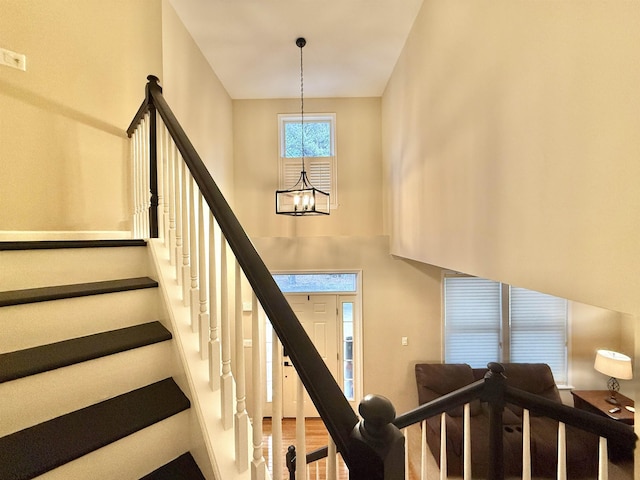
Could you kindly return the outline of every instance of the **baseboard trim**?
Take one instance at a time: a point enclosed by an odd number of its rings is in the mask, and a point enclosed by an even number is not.
[[[105,239],[103,240],[115,239],[120,240],[133,238],[132,231],[39,231],[20,231],[0,230],[0,241],[29,241],[52,240],[90,240]]]

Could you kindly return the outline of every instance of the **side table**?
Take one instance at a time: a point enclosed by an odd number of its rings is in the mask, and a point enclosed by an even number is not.
[[[620,404],[620,412],[611,413],[610,410],[616,406],[605,401],[609,394],[607,390],[574,390],[570,393],[572,394],[575,408],[576,408],[611,418],[625,424],[634,425],[634,413],[625,408],[627,406],[634,407],[634,401],[618,392],[616,396]]]
[[[626,406],[633,407],[635,401],[617,392],[616,397],[619,403],[620,411],[616,412],[609,411],[617,406],[608,403],[605,399],[609,397],[609,392],[606,390],[573,390],[571,393],[573,397],[574,407],[592,413],[607,417],[625,424],[634,425],[634,418],[635,414],[627,409]],[[624,445],[611,440],[608,444],[608,451],[609,459],[614,462],[621,460],[627,460],[633,458],[633,445]]]

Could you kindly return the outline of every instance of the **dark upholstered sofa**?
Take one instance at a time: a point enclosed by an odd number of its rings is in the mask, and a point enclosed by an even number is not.
[[[416,364],[415,371],[418,391],[419,403],[423,404],[483,378],[488,369],[474,369],[466,364]],[[557,472],[557,443],[558,421],[530,414],[532,475],[540,477],[555,477]],[[504,363],[507,385],[539,395],[547,399],[561,403],[560,395],[549,366],[545,364],[526,364]],[[567,449],[567,473],[569,478],[594,477],[597,471],[597,453],[598,441],[597,436],[566,425]],[[508,403],[503,412],[503,435],[505,476],[520,476],[522,472],[522,408]],[[475,401],[470,404],[471,462],[473,477],[486,477],[488,466],[488,454],[489,420],[487,406]],[[445,415],[447,432],[447,470],[450,475],[461,475],[463,463],[463,407],[449,410]],[[436,460],[440,464],[440,429],[441,417],[438,415],[427,420],[427,442]]]

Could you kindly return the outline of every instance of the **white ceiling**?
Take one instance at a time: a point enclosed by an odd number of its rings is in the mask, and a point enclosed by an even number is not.
[[[233,99],[286,98],[300,96],[300,51],[295,42],[297,37],[306,37],[307,45],[303,48],[304,78],[304,94],[306,98],[319,97],[356,97],[381,96],[423,0],[169,0],[228,92]]]

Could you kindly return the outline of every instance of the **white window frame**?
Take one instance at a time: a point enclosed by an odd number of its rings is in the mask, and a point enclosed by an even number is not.
[[[305,157],[305,168],[308,178],[312,185],[330,195],[330,209],[336,209],[338,205],[337,197],[338,192],[337,185],[336,121],[336,113],[318,113],[310,114],[304,113],[304,123],[323,122],[330,122],[330,141],[331,155],[326,157]],[[301,157],[285,157],[285,123],[300,123],[302,119],[301,114],[278,114],[279,141],[278,186],[280,190],[291,188],[299,178],[302,161]]]
[[[455,319],[447,323],[447,279],[460,278],[477,279],[481,282],[489,282],[495,285],[484,292],[497,295],[489,304],[485,303],[487,315],[493,315],[493,320],[477,320],[473,327],[477,330],[479,334],[493,335],[499,343],[497,347],[498,358],[486,359],[490,361],[509,362],[512,358],[520,356],[521,361],[540,362],[549,363],[552,369],[556,383],[560,386],[569,384],[569,341],[570,309],[568,300],[540,294],[540,299],[535,306],[544,310],[547,302],[555,303],[556,312],[564,310],[564,317],[560,316],[554,320],[550,319],[545,321],[546,333],[550,330],[555,330],[555,337],[552,331],[550,342],[563,343],[562,350],[556,346],[546,344],[539,348],[537,352],[543,352],[545,348],[551,349],[543,359],[535,358],[536,354],[531,355],[532,348],[512,353],[514,346],[511,336],[513,331],[512,308],[511,300],[513,287],[505,284],[463,274],[448,272],[443,274],[442,288],[443,308],[443,353],[444,361],[448,363],[472,363],[447,351],[453,348],[448,341],[448,332],[463,331],[459,323],[454,325]],[[517,289],[522,293],[530,292],[535,294],[540,293],[531,290]],[[525,309],[522,315],[537,314]],[[482,309],[471,307],[473,315]],[[558,331],[562,332],[563,337],[557,338]],[[469,351],[473,351],[473,346],[469,344]],[[486,366],[477,364],[471,366],[480,367]],[[491,346],[491,340],[487,340],[487,345]],[[540,337],[535,339],[540,343]],[[550,360],[555,356],[555,361]]]

